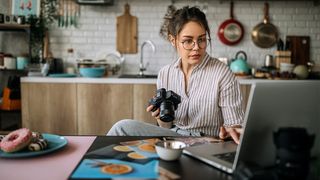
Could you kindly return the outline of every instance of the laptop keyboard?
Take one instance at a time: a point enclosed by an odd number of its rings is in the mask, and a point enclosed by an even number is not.
[[[231,152],[227,153],[219,154],[212,155],[218,158],[228,162],[233,163],[235,158],[236,152]]]

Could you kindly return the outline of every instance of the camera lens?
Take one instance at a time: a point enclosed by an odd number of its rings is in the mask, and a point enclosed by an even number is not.
[[[173,102],[165,100],[166,101],[163,101],[160,105],[160,119],[165,122],[169,122],[174,120],[175,119],[174,112],[174,106]]]

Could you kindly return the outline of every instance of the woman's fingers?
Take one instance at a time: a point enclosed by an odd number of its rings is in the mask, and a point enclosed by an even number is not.
[[[239,142],[240,133],[238,133],[235,129],[231,128],[230,127],[229,133],[232,138],[236,144],[239,144],[240,140]]]
[[[147,112],[150,112],[153,108],[154,106],[153,105],[149,105],[146,109]]]
[[[228,134],[225,128],[225,127],[222,126],[220,127],[219,138],[224,139],[226,138]]]
[[[155,117],[159,116],[160,110],[158,108],[156,111],[152,112],[151,113],[152,116]]]
[[[225,138],[231,137],[234,141],[235,143],[239,144],[240,142],[240,135],[242,132],[242,128],[225,127],[220,127],[219,137],[222,139],[227,139]]]

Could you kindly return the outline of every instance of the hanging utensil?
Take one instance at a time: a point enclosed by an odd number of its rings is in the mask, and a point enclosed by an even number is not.
[[[65,0],[65,6],[64,4],[65,8],[65,26],[67,29],[68,25],[68,0]]]
[[[69,2],[71,3],[70,6],[71,6],[70,9],[70,26],[73,26],[74,25],[73,20],[74,22],[74,2],[73,1]]]
[[[59,0],[58,3],[58,27],[61,27],[61,18],[60,20],[61,17],[61,13],[62,15],[61,10],[61,1]]]
[[[269,21],[269,13],[268,15],[269,8],[269,4],[267,3],[265,3],[264,10],[264,21],[261,23],[255,26],[252,31],[251,34],[252,39],[255,45],[262,48],[269,48],[276,44],[276,43],[278,39],[278,31],[276,27],[272,24]]]
[[[230,5],[230,19],[229,19],[225,21],[219,26],[218,35],[220,41],[227,45],[234,45],[238,43],[242,40],[244,32],[244,29],[241,23],[238,21],[234,19],[233,10],[233,3],[231,0]]]
[[[137,17],[130,14],[130,6],[129,4],[125,4],[124,9],[124,14],[120,16],[117,16],[117,20],[116,18],[117,24],[117,50],[121,53],[125,53],[132,54],[137,53],[138,49],[137,47],[138,33],[138,21]]]

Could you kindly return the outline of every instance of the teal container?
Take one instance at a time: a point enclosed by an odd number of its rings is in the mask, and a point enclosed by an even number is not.
[[[17,57],[17,69],[22,70],[26,68],[29,62],[29,61],[28,57]]]

